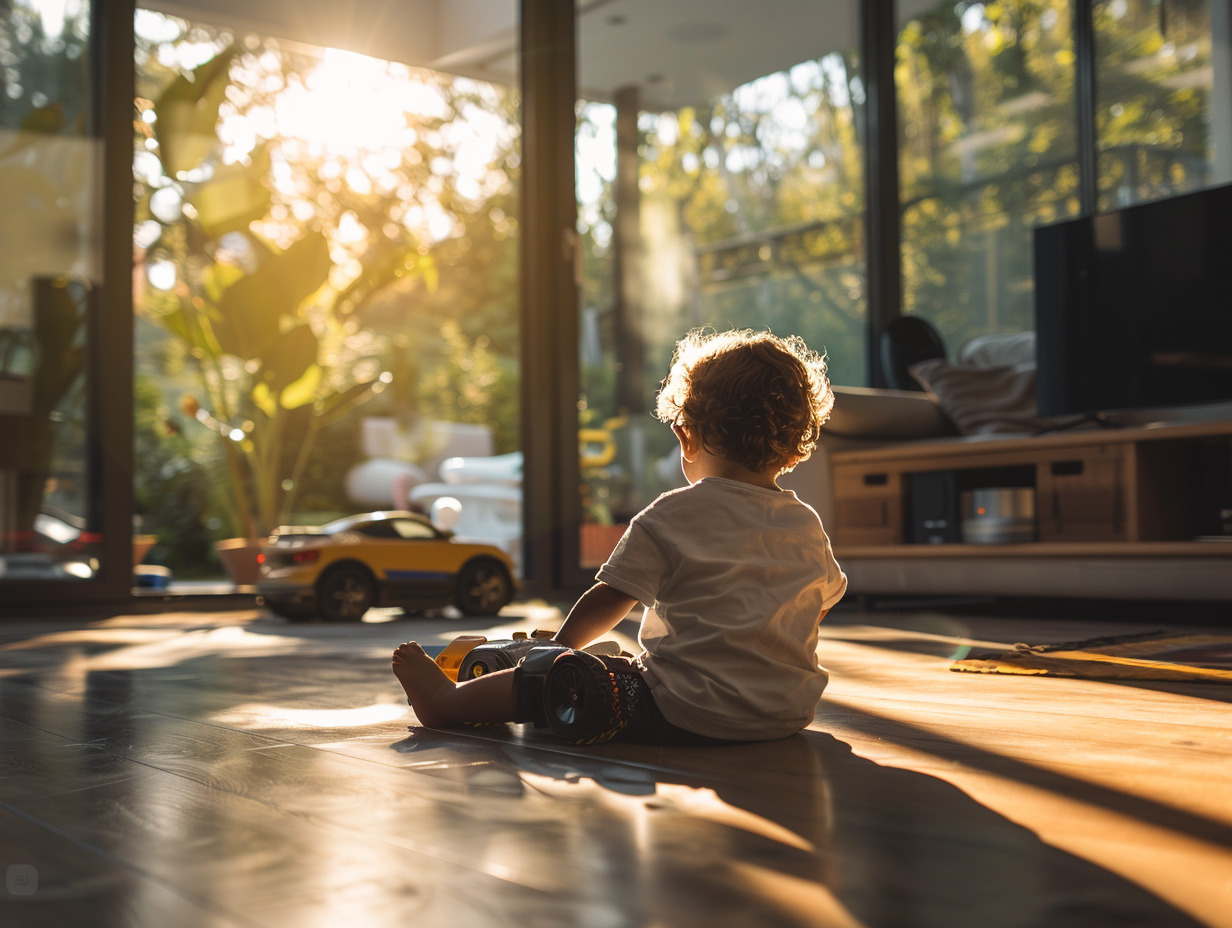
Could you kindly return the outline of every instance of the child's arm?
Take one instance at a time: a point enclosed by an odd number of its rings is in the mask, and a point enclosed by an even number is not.
[[[568,647],[579,649],[589,644],[601,635],[612,630],[629,612],[637,603],[637,599],[622,592],[600,581],[582,595],[572,608],[553,640]]]

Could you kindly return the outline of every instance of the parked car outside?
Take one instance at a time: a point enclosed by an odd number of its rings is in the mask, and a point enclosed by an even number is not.
[[[290,620],[307,620],[318,616],[330,621],[358,621],[372,606],[400,606],[413,612],[452,605],[469,615],[493,615],[510,602],[516,588],[512,560],[501,548],[489,544],[455,542],[452,533],[435,527],[427,517],[407,511],[380,511],[346,517],[321,526],[284,526],[275,530],[259,554],[260,572],[257,589],[268,609]]]

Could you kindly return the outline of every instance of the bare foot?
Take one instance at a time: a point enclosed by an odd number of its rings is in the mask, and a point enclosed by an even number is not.
[[[417,642],[406,642],[393,651],[392,671],[401,684],[419,722],[426,727],[444,727],[456,721],[444,714],[442,704],[454,690],[455,685]]]

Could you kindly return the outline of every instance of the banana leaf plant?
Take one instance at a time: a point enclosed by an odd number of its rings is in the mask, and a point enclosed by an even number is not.
[[[323,231],[308,231],[282,249],[251,233],[249,224],[267,215],[271,203],[269,150],[259,146],[243,165],[219,166],[217,125],[235,51],[228,50],[190,73],[175,78],[154,104],[154,130],[164,175],[173,181],[188,206],[170,222],[164,221],[163,237],[179,252],[182,284],[175,303],[147,310],[168,332],[184,342],[200,370],[203,395],[183,397],[182,409],[217,434],[227,464],[236,528],[246,538],[261,538],[288,519],[317,434],[382,389],[389,378],[376,364],[358,365],[373,374],[356,379],[357,358],[332,361],[344,334],[345,316],[358,299],[406,274],[420,256],[407,254],[398,260],[379,260],[380,274],[365,273],[358,282],[338,293],[328,285],[332,265],[329,241]],[[239,234],[246,239],[246,260],[241,264],[215,260],[223,236]]]
[[[202,368],[205,397],[185,397],[183,409],[218,435],[229,470],[236,521],[245,538],[261,538],[288,518],[319,430],[339,419],[385,386],[380,377],[334,386],[326,381],[330,372],[323,358],[323,342],[303,315],[303,306],[326,281],[331,264],[324,236],[312,232],[284,251],[266,250],[256,271],[248,273],[221,264],[208,269],[203,293],[182,299],[176,311],[160,318],[165,328],[185,342]]]

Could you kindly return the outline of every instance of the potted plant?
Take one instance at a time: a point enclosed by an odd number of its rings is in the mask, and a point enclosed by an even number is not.
[[[235,583],[255,583],[255,547],[290,517],[301,478],[319,432],[381,390],[391,379],[375,358],[347,344],[354,333],[346,314],[370,295],[424,262],[421,255],[395,241],[370,258],[359,277],[340,290],[331,286],[331,244],[324,228],[309,228],[289,243],[275,244],[254,233],[251,225],[268,213],[272,200],[269,184],[271,160],[267,145],[258,145],[244,163],[222,165],[217,127],[235,50],[230,48],[188,74],[177,75],[150,106],[153,116],[137,122],[139,149],[157,152],[162,172],[138,204],[138,221],[159,221],[159,235],[143,254],[175,265],[176,285],[160,294],[141,294],[140,311],[180,341],[199,376],[200,391],[183,396],[181,409],[217,436],[228,477],[227,491],[236,538],[221,540],[216,547]]]
[[[330,265],[326,243],[320,233],[309,233],[283,252],[264,248],[258,268],[249,274],[221,266],[214,267],[204,293],[186,296],[161,323],[188,344],[202,371],[203,396],[190,395],[183,398],[183,411],[218,435],[227,467],[239,537],[220,541],[215,548],[233,580],[240,584],[255,583],[255,548],[289,516],[318,432],[382,389],[389,377],[383,373],[353,381],[325,358],[325,340],[312,325],[313,297],[325,282]],[[331,317],[327,309],[314,313],[326,328]]]

